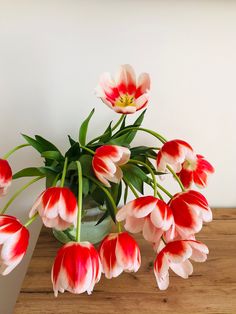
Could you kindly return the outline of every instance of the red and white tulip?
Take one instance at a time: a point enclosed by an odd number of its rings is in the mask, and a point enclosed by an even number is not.
[[[144,196],[136,199],[128,203],[119,210],[116,216],[117,221],[121,221],[125,220],[125,224],[124,226],[126,230],[132,233],[137,233],[142,231],[144,238],[148,241],[155,243],[159,242],[163,232],[169,230],[173,222],[173,217],[172,212],[169,206],[163,201],[155,197],[151,196]]]
[[[99,253],[104,273],[106,278],[111,279],[112,277],[116,277],[120,275],[123,271],[130,272],[137,272],[141,265],[141,261],[140,250],[136,241],[126,232],[120,233],[112,233],[105,237],[101,243],[99,249]]]
[[[8,187],[11,185],[12,179],[12,171],[10,166],[7,160],[3,159],[0,159],[0,197],[5,195],[7,192]]]
[[[167,170],[167,166],[170,166],[176,173],[180,172],[182,168],[182,164],[186,161],[191,162],[189,163],[196,162],[197,157],[192,148],[187,142],[180,140],[176,139],[178,140],[172,140],[165,143],[160,150],[157,155],[157,170],[162,172],[166,172]]]
[[[91,294],[96,283],[100,280],[102,267],[98,253],[92,244],[88,242],[69,242],[59,249],[52,268],[51,277],[53,285],[54,293],[56,297],[60,291],[62,294],[65,290],[75,294],[79,294],[87,291],[88,294]]]
[[[130,150],[125,147],[114,145],[104,145],[95,150],[95,154],[93,158],[92,164],[94,172],[96,176],[105,186],[110,187],[109,181],[115,183],[119,183],[123,176],[123,172],[119,166],[126,164],[130,158]]]
[[[203,222],[208,222],[212,221],[212,212],[206,199],[202,194],[193,190],[189,190],[185,192],[178,193],[172,198],[168,204],[172,211],[174,219],[174,223],[169,231],[165,235],[167,240],[180,239],[188,239],[193,238],[194,234],[199,232],[202,228]]]
[[[0,274],[5,275],[9,274],[22,260],[26,252],[28,246],[29,238],[29,233],[27,229],[21,223],[18,219],[12,216],[6,215],[0,215]]]
[[[76,197],[70,189],[65,187],[52,187],[45,190],[39,197],[36,201],[31,210],[29,214],[30,218],[34,216],[37,211],[41,217],[43,222],[46,227],[54,228],[58,230],[64,230],[68,228],[72,225],[76,226],[76,222],[78,209]]]
[[[150,87],[150,76],[146,73],[142,73],[136,81],[136,74],[133,69],[130,65],[122,65],[119,70],[117,74],[115,79],[113,79],[109,72],[103,73],[100,78],[99,83],[96,89],[96,94],[107,106],[111,108],[118,113],[127,114],[133,113],[137,111],[146,107],[148,103],[148,94]]]
[[[192,161],[186,160],[185,161],[182,165],[182,169],[181,170],[178,174],[185,188],[189,188],[193,182],[194,183],[199,187],[202,188],[206,187],[209,174],[210,174],[214,173],[214,169],[213,167],[204,157],[200,155],[196,155],[196,159]]]
[[[158,254],[155,261],[154,266],[154,272],[157,282],[157,284],[160,290],[164,290],[168,288],[169,284],[169,267],[179,276],[183,278],[187,278],[191,275],[193,271],[193,267],[189,259],[198,262],[203,262],[207,259],[207,255],[209,251],[206,245],[198,241],[188,240],[181,240],[168,243]]]

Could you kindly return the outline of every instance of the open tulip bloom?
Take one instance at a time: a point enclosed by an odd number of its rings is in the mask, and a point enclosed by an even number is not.
[[[214,168],[203,156],[198,154],[186,141],[178,139],[168,141],[161,135],[150,129],[141,127],[146,110],[142,111],[133,123],[128,123],[129,116],[148,106],[149,99],[150,79],[148,73],[143,73],[136,79],[135,73],[131,65],[122,65],[114,78],[108,73],[103,73],[96,88],[96,96],[116,113],[120,114],[116,122],[111,121],[102,134],[98,134],[95,138],[87,140],[88,130],[95,110],[93,109],[81,125],[78,140],[69,135],[69,147],[63,154],[53,143],[38,135],[34,137],[23,135],[26,142],[14,148],[0,158],[0,198],[6,194],[13,180],[25,177],[33,178],[13,194],[0,211],[0,274],[7,275],[20,263],[26,253],[29,239],[28,226],[37,218],[41,219],[45,227],[53,229],[53,233],[64,245],[59,249],[53,264],[51,276],[55,297],[60,292],[68,291],[77,294],[86,292],[90,295],[103,272],[108,280],[125,272],[137,272],[141,265],[141,252],[138,242],[141,236],[153,252],[154,272],[158,286],[162,291],[169,286],[169,268],[184,279],[192,274],[193,267],[189,259],[198,262],[205,262],[209,249],[195,238],[204,225],[212,220],[212,213],[207,200],[200,192],[193,189],[194,185],[201,188],[206,188],[209,175],[214,172]],[[99,208],[98,220],[95,228],[107,218],[114,222],[114,229],[109,231],[97,247],[85,239],[81,240],[81,225],[87,210],[84,202],[88,199]],[[15,217],[5,213],[19,194],[23,192],[31,185],[42,179],[46,179],[46,188],[36,197],[29,214],[29,219],[23,224]],[[34,167],[29,166],[13,174],[8,160],[17,150],[28,146],[34,148],[41,156],[44,162],[44,166]],[[145,144],[136,147],[132,145],[133,140],[140,132],[144,132],[154,139],[151,147]],[[163,180],[157,180],[171,175],[176,184],[176,191],[173,196],[163,185]],[[145,195],[145,186],[149,186],[153,192]],[[127,201],[129,192],[132,201]],[[99,110],[104,110],[99,104]],[[98,244],[101,239],[94,242]]]

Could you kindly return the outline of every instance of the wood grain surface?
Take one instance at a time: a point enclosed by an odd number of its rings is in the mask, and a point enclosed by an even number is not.
[[[51,267],[59,245],[53,237],[50,230],[43,228],[37,244],[15,308],[14,314],[34,314],[38,313],[51,314],[112,314],[122,314],[127,313],[131,314],[144,313],[150,314],[157,313],[183,314],[188,313],[218,313],[236,314],[236,209],[215,209],[214,214],[214,221],[205,226],[197,238],[207,244],[210,250],[209,259],[204,263],[194,263],[194,273],[189,279],[185,280],[171,273],[169,289],[165,291],[158,291],[153,272],[153,263],[155,255],[150,246],[138,235],[137,239],[140,245],[142,254],[142,266],[138,273],[124,273],[116,279],[108,280],[104,278],[96,285],[92,295],[73,295],[68,293],[60,294],[56,299],[53,294],[50,277]]]

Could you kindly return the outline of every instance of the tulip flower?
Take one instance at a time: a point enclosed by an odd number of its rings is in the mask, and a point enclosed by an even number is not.
[[[205,197],[200,193],[196,191],[192,190],[188,190],[188,191],[175,194],[168,204],[172,211],[174,219],[174,223],[171,228],[172,228],[172,236],[168,237],[169,239],[173,238],[173,234],[175,239],[188,239],[201,230],[203,222],[208,222],[212,221],[212,212]]]
[[[53,265],[51,275],[55,297],[60,292],[62,293],[66,290],[72,293],[76,294],[80,294],[86,291],[90,295],[96,283],[100,280],[102,267],[99,256],[97,252],[92,244],[88,242],[69,242],[59,249]]]
[[[99,253],[104,273],[106,278],[111,279],[112,277],[116,277],[120,275],[123,271],[130,272],[137,272],[140,267],[141,263],[141,259],[140,252],[138,245],[134,239],[126,231],[121,233],[112,233],[105,237],[101,243],[99,249]]]
[[[164,231],[168,231],[173,223],[173,217],[172,212],[168,205],[163,201],[155,197],[151,196],[144,196],[136,199],[128,203],[119,210],[116,216],[117,221],[121,221],[125,220],[124,228],[128,231],[132,233],[136,233],[142,231],[144,238],[148,241],[155,243],[159,241]]]
[[[5,195],[7,192],[8,187],[11,185],[12,179],[12,171],[10,166],[7,160],[3,159],[0,159],[0,197]]]
[[[165,143],[160,150],[157,155],[157,170],[163,172],[167,171],[167,166],[171,166],[171,167],[176,173],[180,172],[182,168],[182,164],[186,161],[190,162],[191,163],[196,161],[196,156],[192,148],[187,142],[180,140],[172,140]]]
[[[169,267],[178,275],[183,278],[187,278],[191,275],[193,271],[193,267],[189,259],[198,262],[203,262],[207,259],[208,249],[206,245],[198,241],[188,240],[184,240],[180,241],[176,241],[168,243],[158,254],[155,261],[154,266],[154,272],[157,282],[158,286],[160,290],[166,290],[169,285]]]
[[[208,175],[214,173],[214,169],[213,167],[204,157],[200,155],[196,155],[197,159],[193,161],[191,161],[185,160],[183,164],[182,163],[182,168],[178,175],[181,180],[181,181],[186,189],[190,187],[192,183],[194,183],[199,187],[201,188],[206,187],[207,183]]]
[[[95,154],[93,158],[92,164],[94,172],[96,176],[105,186],[110,187],[110,182],[119,183],[123,176],[122,170],[119,166],[126,164],[130,158],[130,152],[128,148],[114,145],[104,145],[95,150]]]
[[[29,233],[27,229],[21,223],[18,219],[12,216],[6,215],[0,215],[0,274],[5,275],[9,274],[22,260],[26,252],[28,246],[29,238]]]
[[[64,230],[73,225],[75,226],[76,224],[77,213],[78,209],[76,197],[70,189],[65,187],[52,187],[45,190],[38,198],[34,204],[29,214],[30,218],[34,216],[37,211],[41,217],[43,222],[46,227],[54,228],[58,230]]]
[[[150,76],[146,73],[142,73],[136,82],[136,77],[135,73],[133,69],[130,65],[122,65],[114,80],[109,73],[103,73],[100,78],[99,83],[95,91],[96,95],[109,107],[118,113],[127,114],[135,113],[137,111],[146,107],[148,103],[148,94],[150,87]]]

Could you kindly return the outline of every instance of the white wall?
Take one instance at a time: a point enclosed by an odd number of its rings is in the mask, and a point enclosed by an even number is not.
[[[153,128],[169,138],[181,138],[189,141],[198,152],[204,154],[215,165],[216,173],[212,178],[206,194],[212,206],[236,206],[235,184],[236,170],[235,164],[236,154],[235,128],[236,116],[236,95],[235,90],[236,74],[236,1],[193,1],[189,0],[183,1],[130,1],[101,0],[97,1],[68,0],[60,1],[32,0],[24,1],[0,0],[0,129],[1,133],[0,154],[22,142],[19,133],[40,134],[53,140],[62,147],[66,147],[66,137],[68,133],[76,135],[81,122],[94,105],[96,109],[94,126],[90,132],[91,136],[96,135],[109,121],[118,117],[93,95],[93,90],[101,73],[105,70],[114,72],[119,64],[126,63],[132,64],[138,72],[147,70],[152,76],[152,96],[144,125]],[[19,153],[12,161],[15,170],[25,166],[38,164],[39,160],[36,154],[27,149],[27,153]],[[19,214],[26,217],[28,207],[34,196],[27,193],[14,207],[15,212],[19,208]],[[3,306],[3,292],[8,296],[12,277],[22,279],[18,270],[8,279],[0,279],[1,300],[0,307]],[[151,138],[140,134],[136,143],[141,144],[144,140],[151,145],[156,142]]]

